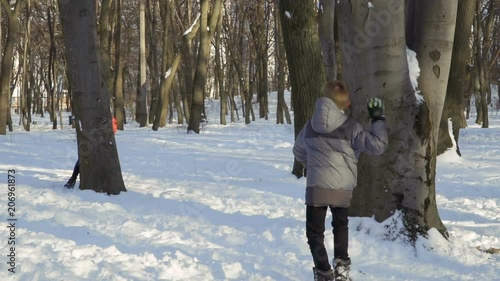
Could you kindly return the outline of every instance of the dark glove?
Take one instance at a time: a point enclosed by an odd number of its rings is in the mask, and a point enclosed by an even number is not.
[[[383,101],[381,99],[377,98],[372,98],[368,101],[367,106],[370,117],[373,120],[371,121],[385,120],[385,115],[384,110],[385,106]]]

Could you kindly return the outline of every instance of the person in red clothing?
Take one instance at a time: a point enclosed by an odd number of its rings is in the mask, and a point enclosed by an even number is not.
[[[113,133],[116,134],[116,133],[118,129],[117,121],[115,117],[113,115],[112,122]]]
[[[76,181],[77,178],[80,172],[79,163],[79,158],[76,162],[74,167],[72,176],[70,178],[64,186],[66,188],[70,189],[74,188]],[[113,115],[112,120],[112,125],[113,133],[116,134],[118,127],[116,118]]]

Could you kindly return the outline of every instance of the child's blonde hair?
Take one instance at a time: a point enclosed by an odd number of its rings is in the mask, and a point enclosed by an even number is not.
[[[335,80],[337,81],[330,81],[325,84],[323,88],[323,96],[332,99],[342,110],[346,109],[349,105],[349,93],[346,82],[339,80]]]

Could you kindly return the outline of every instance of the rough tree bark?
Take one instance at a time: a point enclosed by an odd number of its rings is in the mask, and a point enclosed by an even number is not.
[[[126,191],[123,180],[112,126],[108,90],[102,80],[97,51],[97,43],[95,5],[94,1],[68,0],[59,0],[59,5],[63,30],[67,61],[70,71],[73,88],[78,146],[78,152],[80,164],[80,189],[91,189],[97,192],[103,192],[116,195],[122,191]]]
[[[98,35],[99,37],[99,57],[101,61],[101,69],[104,81],[109,90],[110,94],[112,91],[113,81],[113,77],[111,69],[111,55],[109,51],[110,49],[111,42],[109,34],[110,32],[111,4],[112,0],[101,0]]]
[[[283,32],[284,42],[290,75],[292,95],[292,101],[294,105],[294,123],[295,135],[296,137],[307,121],[312,115],[316,99],[320,97],[321,93],[321,89],[326,80],[320,46],[320,42],[316,18],[315,4],[311,1],[305,0],[280,0],[279,5],[280,16]],[[303,175],[303,167],[298,161],[294,161],[294,167],[292,173],[298,177]]]
[[[336,80],[337,76],[337,68],[335,46],[335,33],[334,29],[335,23],[335,9],[336,1],[328,0],[320,0],[318,15],[317,19],[318,23],[319,34],[321,45],[321,49],[323,57],[323,62],[325,66],[326,76],[327,80]]]
[[[383,0],[371,1],[373,7],[369,8],[366,0],[354,0],[350,4],[341,2],[339,6],[341,19],[340,34],[343,57],[343,73],[351,88],[354,117],[363,124],[369,123],[366,107],[366,98],[375,96],[382,97],[386,102],[387,125],[389,130],[389,144],[385,152],[380,156],[362,155],[358,163],[358,186],[354,191],[351,214],[357,216],[374,216],[379,221],[385,220],[398,210],[402,213],[407,234],[412,241],[433,226],[446,236],[446,230],[438,214],[435,199],[435,170],[437,133],[446,89],[443,85],[447,82],[454,28],[449,28],[456,17],[456,5],[452,0],[435,2],[428,0],[418,1],[425,12],[421,17],[421,25],[426,27],[416,35],[416,41],[429,40],[428,49],[416,47],[422,52],[422,72],[427,71],[432,75],[439,71],[439,77],[429,77],[425,73],[421,80],[426,102],[419,103],[410,81],[406,50],[404,2],[396,0]],[[435,61],[435,52],[440,52],[440,59]],[[436,86],[429,85],[430,81],[436,81]]]

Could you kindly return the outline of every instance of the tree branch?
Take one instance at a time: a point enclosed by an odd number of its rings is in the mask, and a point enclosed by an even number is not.
[[[13,11],[11,9],[10,4],[6,1],[8,0],[1,0],[1,3],[3,7],[4,7],[9,18],[12,16],[14,16]],[[17,2],[19,2],[21,1],[17,1],[16,4],[17,6]]]
[[[210,29],[209,33],[211,37],[212,36],[215,30],[219,17],[219,13],[221,13],[222,5],[222,0],[215,0],[215,2],[212,8],[212,12],[209,17],[208,22],[208,26]]]

